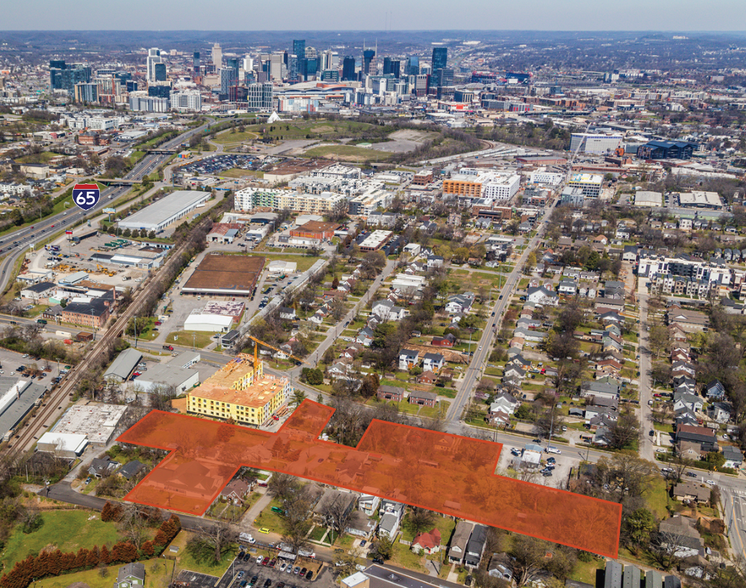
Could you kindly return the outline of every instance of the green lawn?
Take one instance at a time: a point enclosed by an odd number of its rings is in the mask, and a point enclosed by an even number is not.
[[[48,151],[46,151],[41,153],[28,155],[17,158],[15,161],[19,163],[48,163],[52,159],[61,155],[62,154],[55,153]]]
[[[99,513],[86,510],[45,511],[42,515],[44,522],[43,526],[35,532],[25,535],[20,528],[16,527],[7,542],[6,547],[0,559],[6,570],[12,569],[16,562],[25,558],[31,553],[37,553],[47,546],[53,545],[65,552],[76,552],[82,547],[89,549],[96,545],[112,545],[119,541],[121,537],[114,523],[105,523],[100,520]],[[88,520],[93,514],[96,518],[92,520]]]
[[[182,330],[169,333],[166,340],[170,344],[175,343],[179,345],[189,346],[193,345],[198,348],[203,348],[210,344],[213,340],[212,337],[214,333],[199,331],[186,331]]]
[[[453,519],[436,514],[434,518],[432,527],[428,531],[435,527],[441,532],[441,544],[445,546],[449,544],[451,536],[456,527],[456,523]],[[409,515],[406,515],[402,523],[402,540],[411,541],[414,539],[414,534],[408,523],[409,519]]]
[[[220,177],[221,176],[236,178],[250,177],[263,178],[263,172],[259,171],[248,170],[237,168],[233,168],[219,173]]]
[[[116,578],[119,570],[123,566],[115,565],[108,568],[108,573],[106,577],[102,577],[99,569],[93,569],[59,576],[46,578],[35,582],[36,588],[64,588],[74,583],[82,582],[92,588],[111,588],[112,584]],[[146,577],[146,585],[150,588],[168,588],[173,571],[174,561],[163,558],[157,559],[140,561],[145,567]]]
[[[238,545],[234,544],[229,552],[224,555],[220,563],[216,565],[211,565],[195,561],[193,557],[186,551],[186,544],[193,534],[182,530],[171,543],[171,546],[178,546],[177,567],[177,571],[186,570],[214,576],[221,577],[232,562],[238,550]],[[149,586],[147,577],[146,573],[146,586]]]
[[[266,507],[263,510],[254,522],[254,526],[258,528],[266,528],[273,532],[282,533],[284,529],[283,521],[281,515],[271,510],[272,507],[282,507],[281,503],[276,499],[273,499],[271,503]]]
[[[578,560],[573,572],[569,575],[570,579],[579,582],[583,582],[595,586],[596,584],[596,570],[605,568],[605,560],[602,558],[595,557],[589,562],[583,562]]]
[[[665,518],[667,514],[667,507],[669,499],[665,480],[659,476],[655,476],[652,483],[651,488],[644,496],[651,511],[660,519]]]
[[[423,556],[416,554],[410,550],[408,546],[402,544],[396,541],[393,546],[393,555],[391,561],[392,564],[408,569],[416,571],[424,572],[425,570],[423,563]]]
[[[356,162],[375,161],[384,161],[391,157],[391,153],[373,150],[371,149],[348,145],[328,145],[326,146],[311,148],[303,154],[308,157],[326,157],[332,159],[337,159]]]
[[[268,261],[279,260],[284,261],[295,262],[297,265],[297,272],[303,272],[307,270],[321,258],[312,256],[302,255],[289,255],[277,254],[269,252],[266,255]]]
[[[254,132],[238,132],[232,133],[229,131],[219,134],[214,138],[209,140],[215,143],[225,145],[231,145],[243,142],[247,142],[259,138],[258,134]]]

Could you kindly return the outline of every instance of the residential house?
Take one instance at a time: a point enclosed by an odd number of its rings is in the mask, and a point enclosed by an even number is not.
[[[716,402],[709,405],[707,411],[708,416],[719,423],[726,423],[730,420],[732,413],[732,407],[729,403],[723,402]]]
[[[637,260],[638,252],[638,245],[632,245],[630,246],[624,246],[622,257],[623,261],[633,263]],[[625,239],[629,238],[628,232]],[[616,234],[619,235],[619,229]]]
[[[244,499],[250,488],[249,483],[241,479],[233,479],[223,489],[220,494],[222,499],[231,501],[234,505],[239,506],[243,505]]]
[[[405,390],[402,388],[393,386],[385,385],[381,385],[377,391],[377,395],[378,399],[385,400],[389,400],[397,402],[401,402],[404,398],[404,394]]]
[[[397,535],[400,523],[400,518],[396,514],[387,512],[381,517],[378,529],[379,535],[387,538],[393,541]]]
[[[363,512],[368,516],[373,516],[377,509],[380,502],[379,497],[371,495],[361,495],[358,500],[358,509]]]
[[[714,401],[723,400],[725,396],[725,389],[722,383],[718,380],[714,380],[706,386],[705,391],[708,401]]]
[[[574,296],[577,292],[577,283],[573,280],[568,279],[564,279],[560,281],[558,288],[558,293],[561,295],[570,296]]]
[[[125,479],[130,480],[133,478],[145,468],[145,464],[144,464],[138,460],[132,460],[123,466],[117,473]]]
[[[416,381],[418,384],[429,385],[434,385],[438,379],[438,375],[433,372],[429,370],[427,370],[422,373],[416,377]]]
[[[535,304],[557,306],[559,302],[559,299],[556,293],[542,286],[535,288],[528,288],[526,297],[527,301]]]
[[[466,553],[467,546],[473,527],[472,523],[465,521],[459,521],[457,524],[451,539],[451,546],[448,553],[448,558],[451,563],[462,564]]]
[[[486,543],[487,534],[486,531],[486,527],[476,524],[474,529],[467,544],[466,552],[464,560],[464,564],[468,567],[474,568],[478,567],[482,557]]]
[[[116,582],[114,584],[114,588],[143,588],[146,574],[144,564],[140,563],[129,563],[124,565],[119,569]]]
[[[327,488],[313,509],[313,516],[319,524],[327,526],[332,524],[330,512],[343,513],[345,517],[351,513],[357,498],[356,494],[339,490]]]
[[[673,305],[668,311],[667,316],[668,325],[675,325],[684,331],[688,333],[701,331],[708,326],[709,320],[706,314],[702,312],[682,309],[677,305]]]
[[[686,441],[682,440],[677,443],[676,448],[677,455],[681,458],[684,459],[696,461],[702,460],[705,456],[700,444],[692,441]],[[683,423],[676,426],[685,426]]]
[[[702,410],[704,403],[702,398],[689,392],[675,392],[673,400],[674,404],[674,410],[678,410],[682,408],[687,408],[694,412],[698,412]]]
[[[88,469],[89,475],[99,478],[105,477],[115,471],[120,464],[108,457],[102,458],[94,458],[91,463]]]
[[[412,551],[418,554],[423,553],[430,555],[439,552],[441,545],[441,533],[436,527],[427,533],[421,533],[415,537],[411,545]]]
[[[426,353],[423,359],[423,370],[427,371],[431,371],[435,373],[439,372],[445,364],[445,360],[443,355],[436,353]]]
[[[443,337],[439,336],[434,336],[430,344],[434,346],[445,347],[453,347],[457,338],[453,334],[449,333]]]
[[[403,349],[399,352],[399,369],[403,371],[407,371],[417,364],[419,356],[419,350]]]
[[[366,347],[370,347],[373,341],[374,337],[374,332],[368,325],[360,330],[356,338],[356,342]]]
[[[391,300],[385,299],[383,300],[375,301],[370,312],[378,317],[383,321],[391,320],[394,321],[398,321],[404,318],[406,312],[403,308],[396,306]]]
[[[281,319],[286,320],[295,320],[297,317],[295,309],[288,307],[281,307],[279,311],[279,315]]]
[[[344,531],[356,537],[366,540],[370,539],[376,530],[377,524],[376,520],[371,518],[363,512],[359,510],[351,512]]]
[[[432,269],[439,268],[443,267],[445,261],[443,257],[436,255],[427,255],[427,265],[428,269]]]
[[[704,544],[700,534],[696,528],[696,521],[688,517],[677,515],[674,516],[659,523],[659,532],[661,536],[663,547],[670,546],[673,550],[674,556],[678,558],[684,558],[696,555],[704,555]]]
[[[506,366],[504,373],[504,378],[521,380],[526,377],[526,371],[517,365],[513,364],[510,364]]]
[[[458,294],[450,296],[445,306],[446,312],[450,314],[461,313],[466,313],[472,306],[474,302],[474,296],[467,293],[463,294]]]
[[[422,406],[433,407],[437,406],[437,394],[430,392],[414,391],[409,393],[408,400],[409,404],[417,404]]]
[[[723,455],[725,459],[724,467],[729,468],[736,469],[736,470],[740,468],[743,462],[743,454],[737,447],[728,445],[723,447]]]
[[[687,441],[699,444],[703,452],[718,451],[717,438],[713,429],[705,427],[679,425],[676,431],[676,442]]]
[[[502,393],[496,396],[490,406],[490,413],[501,411],[513,416],[515,411],[520,404],[520,401],[515,398],[510,394],[506,393]]]
[[[673,493],[674,498],[683,502],[695,502],[706,503],[710,501],[711,489],[696,482],[692,481],[688,481],[677,484],[674,488]]]

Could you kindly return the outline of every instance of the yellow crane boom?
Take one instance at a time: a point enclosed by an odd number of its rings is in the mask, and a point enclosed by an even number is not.
[[[258,352],[259,344],[263,346],[276,351],[280,353],[286,353],[280,349],[249,335],[248,339],[250,339],[255,343],[254,352],[254,365],[256,366],[258,363]],[[289,357],[293,359],[302,364],[311,365],[304,360],[295,356],[288,354]]]

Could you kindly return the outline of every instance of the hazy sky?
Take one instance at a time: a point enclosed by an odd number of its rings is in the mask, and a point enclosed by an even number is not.
[[[136,0],[112,1],[89,0],[3,0],[0,30],[340,30],[456,30],[538,30],[729,31],[746,29],[746,0],[526,0],[520,1],[462,0],[265,0],[261,2],[241,0]]]

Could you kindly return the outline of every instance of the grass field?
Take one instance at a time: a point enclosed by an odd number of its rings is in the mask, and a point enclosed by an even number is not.
[[[281,503],[276,499],[273,499],[271,503],[264,508],[260,514],[255,520],[254,525],[257,528],[267,528],[272,532],[283,533],[284,529],[283,521],[281,515],[271,510],[272,507],[282,507]]]
[[[193,345],[198,348],[203,348],[210,344],[213,340],[212,337],[214,333],[199,331],[176,331],[169,333],[166,340],[168,344],[175,343],[182,345],[191,346]]]
[[[230,552],[224,555],[220,563],[216,565],[210,565],[195,561],[193,557],[187,552],[186,545],[193,534],[183,530],[172,541],[171,546],[178,547],[177,564],[177,573],[182,570],[186,570],[218,577],[221,577],[233,560],[238,551],[238,547],[235,543]],[[146,574],[146,586],[149,586],[147,572]],[[146,567],[146,573],[149,568]]]
[[[388,160],[391,154],[389,153],[348,145],[326,145],[328,146],[315,147],[305,151],[303,155],[309,157],[318,157],[348,161],[359,162],[372,161],[376,162]]]
[[[61,154],[60,154],[47,151],[37,154],[26,155],[16,159],[15,161],[19,163],[47,163],[52,159],[61,155]]]
[[[112,584],[116,578],[121,565],[115,565],[108,568],[108,573],[104,578],[101,574],[99,569],[94,569],[38,580],[35,584],[37,588],[64,588],[74,583],[81,582],[86,584],[91,588],[111,588]],[[174,564],[172,560],[154,558],[150,560],[144,560],[140,562],[145,566],[147,588],[167,588],[170,582]]]
[[[16,562],[25,558],[31,553],[38,553],[44,548],[52,544],[64,552],[76,552],[82,547],[89,549],[96,545],[101,546],[105,544],[111,546],[120,540],[120,535],[114,523],[105,523],[101,521],[98,513],[86,510],[45,511],[42,515],[44,523],[41,528],[31,534],[24,534],[19,527],[15,528],[7,542],[6,547],[0,558],[5,570],[12,569]]]
[[[221,134],[219,134],[214,138],[209,140],[215,143],[230,146],[257,139],[261,136],[258,133],[249,131],[231,133],[230,130]]]
[[[233,169],[225,170],[218,175],[222,176],[234,178],[239,178],[250,177],[263,178],[263,172],[259,171],[248,170],[237,168],[231,168]]]

